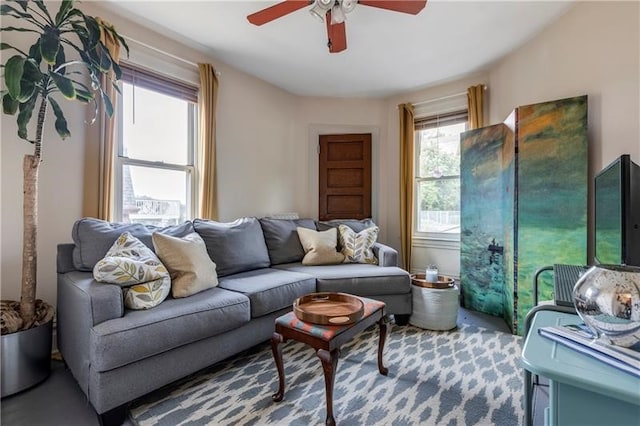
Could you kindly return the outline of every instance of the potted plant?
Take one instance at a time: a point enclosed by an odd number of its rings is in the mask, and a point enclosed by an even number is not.
[[[122,74],[116,60],[105,45],[106,36],[129,51],[126,42],[113,28],[93,17],[86,15],[74,6],[74,1],[62,1],[56,14],[52,15],[43,1],[9,0],[0,5],[1,15],[16,18],[17,26],[3,26],[1,31],[33,34],[34,42],[26,52],[3,41],[0,49],[13,52],[2,66],[6,88],[1,92],[3,113],[17,116],[17,136],[33,145],[34,152],[23,157],[23,248],[21,292],[20,302],[1,301],[2,331],[2,397],[30,387],[47,377],[50,371],[51,336],[54,307],[36,298],[37,246],[37,205],[38,171],[42,161],[41,154],[43,127],[49,111],[54,111],[56,132],[63,139],[71,136],[59,97],[93,105],[96,117],[101,104],[110,118],[113,113],[112,102],[105,90],[105,84],[115,84]],[[27,127],[35,118],[35,135],[31,138]]]

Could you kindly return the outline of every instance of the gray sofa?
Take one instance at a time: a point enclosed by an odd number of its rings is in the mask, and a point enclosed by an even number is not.
[[[322,230],[338,222],[316,222],[310,219],[288,220],[243,218],[229,224],[197,219],[180,225],[162,229],[136,224],[117,224],[86,218],[75,223],[72,233],[74,244],[59,244],[57,261],[58,279],[57,335],[59,349],[68,367],[100,417],[102,423],[120,424],[126,412],[127,403],[147,393],[269,339],[273,331],[275,318],[289,311],[295,298],[314,291],[340,291],[382,300],[387,304],[387,313],[395,316],[398,323],[406,323],[411,310],[410,274],[397,267],[397,251],[377,242],[374,250],[380,265],[356,264],[305,266],[300,263],[304,253],[295,229],[297,225]],[[120,286],[95,282],[91,271],[121,233],[128,231],[152,248],[151,235],[154,230],[179,237],[195,231],[204,239],[209,255],[217,266],[219,285],[186,298],[169,298],[150,310],[127,310],[124,305]],[[340,221],[357,232],[371,225],[371,221]]]

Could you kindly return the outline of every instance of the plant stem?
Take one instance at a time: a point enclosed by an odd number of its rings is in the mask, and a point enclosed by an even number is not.
[[[22,277],[20,311],[23,322],[23,329],[31,328],[35,320],[35,300],[37,281],[37,259],[38,187],[38,173],[41,160],[41,147],[43,127],[46,117],[47,97],[43,96],[38,115],[34,155],[25,155],[23,162],[23,244]]]

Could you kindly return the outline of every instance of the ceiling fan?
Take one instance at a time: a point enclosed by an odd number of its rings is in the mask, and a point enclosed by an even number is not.
[[[253,24],[259,26],[284,16],[307,6],[312,5],[309,11],[314,17],[326,22],[329,53],[337,53],[347,49],[345,24],[346,14],[354,10],[357,4],[398,12],[416,15],[425,7],[427,0],[286,0],[247,16],[248,21]]]

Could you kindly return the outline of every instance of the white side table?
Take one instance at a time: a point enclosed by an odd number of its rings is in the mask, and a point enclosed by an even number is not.
[[[459,301],[459,289],[457,285],[448,288],[440,289],[420,287],[412,284],[412,313],[409,320],[410,324],[422,328],[433,330],[450,330],[456,327]]]

